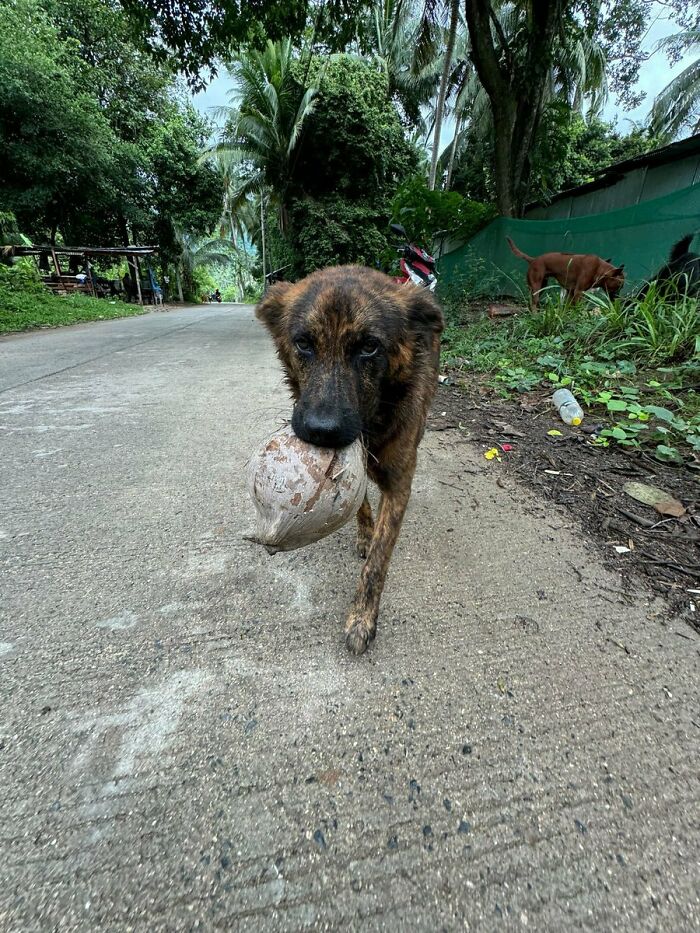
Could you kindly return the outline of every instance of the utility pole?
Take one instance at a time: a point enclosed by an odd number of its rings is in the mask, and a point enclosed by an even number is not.
[[[265,279],[266,261],[265,234],[264,201],[264,188],[261,192],[261,228],[262,250],[262,273],[263,279],[262,283],[263,287],[263,291],[265,290],[266,278]]]

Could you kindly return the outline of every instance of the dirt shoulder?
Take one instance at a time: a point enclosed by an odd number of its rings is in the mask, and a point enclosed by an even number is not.
[[[626,452],[621,448],[601,449],[590,444],[591,422],[574,429],[562,423],[551,405],[548,392],[532,392],[512,400],[502,400],[475,376],[458,386],[440,385],[428,428],[435,430],[455,429],[487,451],[498,451],[489,461],[495,471],[503,471],[557,506],[564,506],[609,565],[621,572],[625,586],[633,591],[643,586],[667,598],[674,614],[700,631],[700,519],[698,479],[691,471],[660,463],[642,451]],[[635,500],[622,489],[630,480],[662,488],[682,503],[686,511],[678,518],[660,514],[652,507]]]

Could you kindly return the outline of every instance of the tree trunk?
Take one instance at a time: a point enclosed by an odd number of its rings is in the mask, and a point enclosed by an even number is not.
[[[516,212],[516,203],[514,185],[512,150],[515,119],[514,107],[504,101],[501,105],[497,105],[492,115],[493,121],[494,145],[494,178],[496,190],[496,200],[499,213],[504,216],[514,216]]]
[[[179,266],[176,270],[176,279],[178,294],[179,301],[184,304],[184,298],[182,284],[182,280],[180,271]]]
[[[456,34],[459,17],[459,0],[450,0],[450,17],[448,37],[444,63],[439,90],[436,113],[429,182],[430,191],[435,189],[436,175],[445,102],[456,39]]]
[[[462,114],[458,113],[456,123],[454,137],[451,146],[446,179],[444,187],[446,191],[450,190],[457,145],[459,134],[461,130]]]
[[[491,105],[494,131],[494,163],[497,205],[501,215],[514,216],[522,211],[526,197],[529,172],[529,155],[540,121],[547,84],[552,63],[557,28],[564,0],[532,0],[525,48],[512,49],[497,22],[491,0],[465,0],[465,12],[471,43],[471,58]],[[494,28],[498,37],[498,49],[495,44]]]

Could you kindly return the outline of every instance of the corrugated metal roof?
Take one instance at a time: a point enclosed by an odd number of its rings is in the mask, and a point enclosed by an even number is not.
[[[696,154],[700,155],[700,133],[683,140],[678,141],[611,165],[598,171],[598,177],[591,182],[562,191],[552,196],[549,200],[533,202],[526,206],[525,212],[541,206],[546,206],[563,198],[575,196],[615,184],[623,177],[626,172],[645,166],[657,165],[670,163]]]

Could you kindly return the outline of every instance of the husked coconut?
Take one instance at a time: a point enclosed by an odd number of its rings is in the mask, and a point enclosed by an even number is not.
[[[266,546],[269,553],[299,548],[315,542],[337,530],[356,514],[364,499],[367,483],[364,449],[359,439],[349,446],[339,450],[315,447],[299,439],[289,424],[273,434],[259,453],[250,460],[248,473],[249,489],[257,511],[257,529],[250,539]]]

